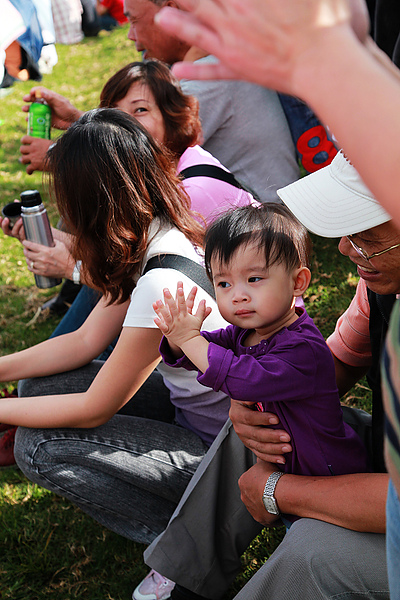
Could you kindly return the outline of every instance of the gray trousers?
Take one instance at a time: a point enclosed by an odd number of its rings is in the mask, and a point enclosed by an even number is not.
[[[173,423],[175,411],[169,400],[169,393],[158,373],[154,372],[141,389],[122,411],[101,427],[89,429],[36,429],[18,428],[15,446],[15,457],[18,465],[30,480],[70,500],[88,514],[114,532],[140,543],[150,543],[166,526],[193,474],[206,453],[208,448],[197,435]],[[19,385],[19,396],[33,396],[86,391],[103,363],[94,360],[90,365],[64,374],[21,381]]]
[[[253,520],[241,501],[237,481],[241,474],[253,464],[254,456],[242,444],[228,421],[210,449],[186,490],[166,529],[145,552],[145,563],[179,584],[206,598],[219,599],[228,589],[240,569],[240,556],[262,527]],[[359,533],[312,519],[300,519],[294,523],[277,549],[238,594],[234,600],[356,600],[389,599],[386,565],[385,536],[379,534]]]

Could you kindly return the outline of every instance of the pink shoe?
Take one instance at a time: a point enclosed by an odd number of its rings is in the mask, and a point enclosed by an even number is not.
[[[172,590],[176,584],[152,569],[150,572],[135,589],[132,596],[133,600],[165,600],[169,598]]]

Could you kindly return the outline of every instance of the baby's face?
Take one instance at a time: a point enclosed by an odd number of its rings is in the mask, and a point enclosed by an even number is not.
[[[255,245],[239,246],[229,264],[221,263],[212,258],[210,263],[216,295],[217,302],[221,315],[229,322],[242,328],[257,330],[261,337],[268,337],[288,324],[288,319],[292,319],[294,312],[294,292],[297,269],[290,271],[282,264],[274,264],[267,268],[265,261],[265,255]]]

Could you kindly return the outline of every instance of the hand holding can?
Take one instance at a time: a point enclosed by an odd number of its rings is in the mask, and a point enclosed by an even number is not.
[[[44,99],[40,96],[40,90],[36,90],[36,98],[30,105],[28,113],[28,135],[46,139],[50,139],[51,121],[51,108]]]

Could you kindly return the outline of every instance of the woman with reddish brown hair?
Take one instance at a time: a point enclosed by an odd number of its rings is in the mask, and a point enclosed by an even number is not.
[[[164,529],[187,484],[228,415],[229,398],[198,384],[194,375],[170,369],[161,362],[158,348],[162,336],[155,325],[152,304],[167,286],[182,281],[188,293],[195,283],[189,276],[172,268],[155,268],[143,273],[150,258],[164,253],[175,254],[200,264],[203,227],[192,217],[189,202],[172,163],[159,146],[133,118],[117,109],[97,109],[87,113],[71,127],[50,152],[51,190],[57,201],[60,214],[74,235],[73,257],[84,256],[88,280],[104,295],[81,328],[74,332],[48,340],[21,352],[0,358],[0,381],[20,380],[18,399],[0,402],[0,422],[21,425],[16,434],[15,458],[25,474],[36,483],[68,498],[105,526],[137,542],[149,543]],[[222,327],[224,322],[212,297],[199,286],[198,294],[213,310],[206,320],[208,328]],[[120,331],[119,341],[106,363],[94,360]]]
[[[178,159],[184,153],[187,148],[193,146],[201,140],[201,127],[198,102],[196,97],[184,94],[181,90],[178,80],[175,79],[167,65],[157,60],[149,60],[144,62],[138,61],[127,64],[111,77],[104,86],[100,96],[99,107],[117,107],[140,120],[144,107],[136,104],[137,99],[133,93],[133,87],[147,88],[159,110],[163,121],[165,131],[162,142]],[[157,130],[146,127],[151,134],[157,138]]]
[[[136,118],[155,139],[170,151],[178,173],[184,177],[183,184],[191,202],[191,208],[199,214],[199,220],[209,222],[228,208],[249,204],[254,200],[252,195],[229,179],[231,175],[216,158],[199,146],[202,136],[198,102],[195,97],[183,93],[179,83],[165,64],[155,59],[143,62],[132,62],[121,69],[107,81],[100,95],[100,107],[112,107],[121,109]],[[218,172],[220,178],[205,174],[185,177],[186,170],[200,165],[210,167]]]
[[[241,187],[217,159],[198,145],[201,140],[201,126],[199,118],[197,98],[182,93],[179,83],[165,64],[159,61],[131,62],[121,69],[107,81],[100,95],[100,108],[118,108],[130,114],[161,144],[169,151],[169,161],[183,179],[183,185],[190,199],[192,209],[201,223],[208,222],[228,208],[249,204],[254,200],[252,195]],[[65,235],[53,229],[56,247],[47,248],[29,241],[23,241],[24,252],[29,270],[38,275],[56,276],[76,280],[80,279],[76,264],[67,249]],[[71,308],[55,330],[52,336],[63,334],[75,329],[83,323],[98,299],[98,295],[85,286],[79,293]],[[14,226],[13,233],[18,237],[23,230],[20,222]],[[71,110],[71,121],[75,121],[79,112]],[[4,233],[10,233],[7,222],[2,225]],[[193,172],[193,168],[203,170]],[[83,282],[88,283],[83,274]],[[207,174],[210,168],[211,174]]]

